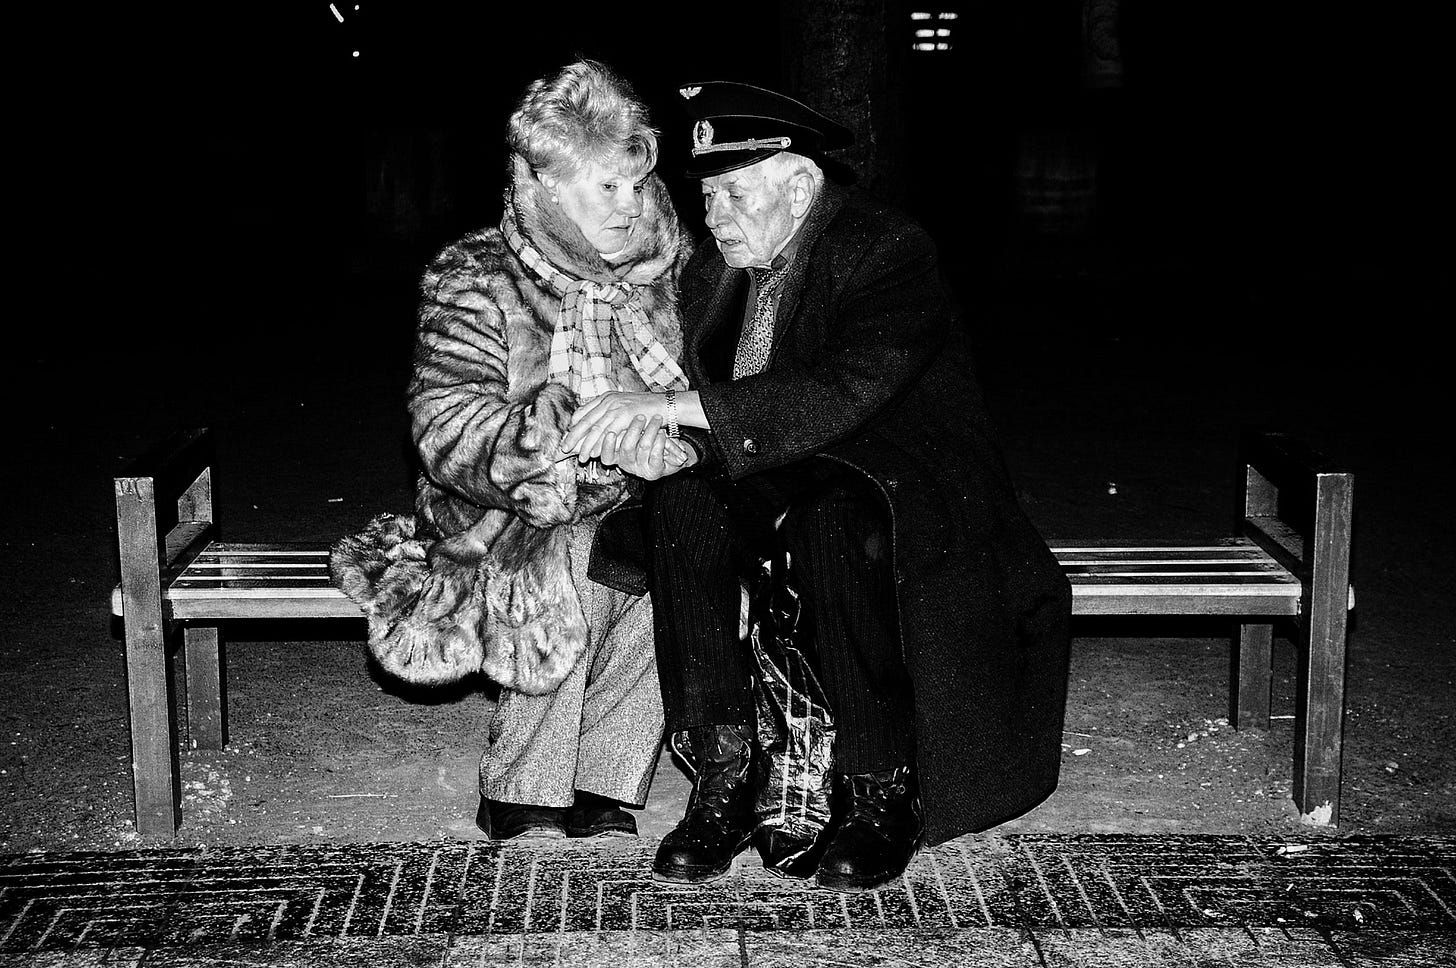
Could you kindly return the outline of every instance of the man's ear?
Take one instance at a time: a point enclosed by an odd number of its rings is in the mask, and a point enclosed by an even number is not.
[[[800,170],[790,177],[791,216],[796,219],[802,218],[809,210],[814,199],[814,179],[808,171]]]

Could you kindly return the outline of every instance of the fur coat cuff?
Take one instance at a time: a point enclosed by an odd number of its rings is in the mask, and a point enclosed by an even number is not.
[[[422,528],[414,515],[383,514],[373,518],[362,532],[342,538],[333,548],[329,565],[335,582],[366,614],[370,652],[385,672],[420,686],[451,683],[479,670],[505,688],[533,694],[552,692],[567,676],[586,647],[586,620],[571,576],[567,527],[535,528],[507,512],[491,510],[470,530],[441,540]]]

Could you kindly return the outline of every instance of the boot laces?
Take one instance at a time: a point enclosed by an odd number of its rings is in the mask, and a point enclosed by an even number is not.
[[[736,731],[724,729],[713,736],[711,748],[702,751],[688,808],[688,815],[704,813],[720,820],[729,813],[747,778],[750,762],[748,741]]]
[[[731,764],[728,769],[709,770],[700,767],[689,807],[689,813],[707,813],[720,819],[727,814],[747,775],[748,764],[746,755],[741,764]]]
[[[850,808],[846,823],[866,823],[878,829],[904,818],[897,816],[896,805],[904,803],[907,795],[907,772],[901,768],[883,774],[864,774],[850,777]]]

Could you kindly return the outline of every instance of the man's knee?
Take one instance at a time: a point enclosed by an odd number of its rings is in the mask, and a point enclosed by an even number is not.
[[[856,480],[839,480],[799,502],[792,508],[786,523],[802,537],[815,536],[822,540],[854,552],[858,559],[874,564],[888,561],[891,545],[889,514],[883,499],[869,483]]]

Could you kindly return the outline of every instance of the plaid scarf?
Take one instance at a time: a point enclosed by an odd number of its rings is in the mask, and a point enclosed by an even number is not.
[[[611,341],[613,333],[649,390],[686,389],[687,377],[653,333],[636,286],[626,283],[598,283],[575,278],[561,271],[525,240],[518,229],[515,208],[508,200],[500,227],[509,246],[522,262],[562,300],[551,344],[549,379],[573,389],[582,404],[606,392],[622,389],[612,374]]]

